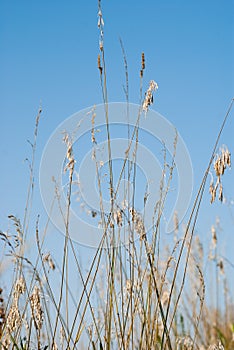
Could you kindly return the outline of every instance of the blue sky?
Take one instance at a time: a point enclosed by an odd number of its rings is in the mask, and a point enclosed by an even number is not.
[[[197,188],[209,159],[214,141],[225,113],[234,95],[233,56],[234,29],[233,25],[234,1],[187,1],[183,0],[171,1],[148,0],[144,1],[113,1],[103,0],[102,5],[105,27],[105,47],[107,66],[109,101],[125,101],[122,85],[125,81],[123,61],[119,40],[120,37],[124,44],[129,68],[130,102],[137,103],[139,99],[139,74],[142,50],[145,54],[146,68],[144,79],[144,90],[146,90],[149,80],[154,79],[159,85],[153,108],[164,116],[177,127],[187,146],[193,163],[195,179],[195,189]],[[42,105],[43,112],[40,124],[37,153],[36,180],[37,185],[40,159],[45,145],[50,135],[63,120],[79,110],[102,102],[97,63],[99,33],[97,26],[97,1],[91,1],[29,1],[0,0],[0,84],[1,146],[0,221],[2,230],[8,228],[7,215],[14,214],[22,218],[28,181],[28,169],[24,159],[30,156],[30,148],[26,140],[32,139],[35,119],[39,105]],[[205,195],[202,214],[197,228],[201,234],[206,236],[217,214],[224,215],[223,242],[233,242],[233,223],[229,213],[229,208],[216,204],[210,210],[209,195]],[[234,143],[233,138],[234,124],[232,112],[221,141],[229,147],[231,153],[234,154]],[[229,198],[234,198],[233,171],[228,173],[224,181],[224,192],[226,187]],[[39,191],[37,186],[35,198],[36,204],[35,212],[43,211]]]

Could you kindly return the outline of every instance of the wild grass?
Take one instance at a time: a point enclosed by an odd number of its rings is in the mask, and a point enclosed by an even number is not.
[[[99,244],[94,251],[87,269],[82,266],[79,249],[70,236],[70,219],[72,195],[75,181],[74,176],[76,161],[73,151],[73,141],[71,136],[65,133],[63,140],[67,147],[66,162],[64,169],[68,177],[68,183],[66,195],[67,203],[66,211],[60,213],[64,221],[65,233],[60,254],[47,251],[45,243],[50,218],[46,219],[45,227],[40,229],[40,217],[32,218],[32,210],[35,182],[35,156],[41,108],[36,118],[32,156],[29,163],[30,175],[24,217],[22,221],[14,215],[9,215],[9,219],[12,224],[9,231],[0,231],[1,243],[4,251],[3,259],[9,261],[10,267],[0,269],[2,274],[9,274],[9,286],[0,288],[0,343],[2,349],[107,349],[179,349],[234,349],[234,314],[233,301],[228,286],[228,278],[225,274],[224,261],[220,259],[216,226],[212,226],[210,256],[205,256],[202,242],[195,233],[196,224],[208,177],[213,165],[216,179],[210,185],[211,202],[224,199],[222,181],[226,168],[231,166],[230,154],[227,148],[217,153],[220,137],[233,104],[232,100],[218,134],[206,169],[187,220],[183,225],[179,224],[177,214],[174,212],[174,231],[169,245],[165,246],[163,239],[163,217],[176,167],[175,158],[177,150],[177,134],[175,133],[173,156],[168,160],[167,149],[163,148],[164,160],[160,184],[160,194],[155,204],[151,231],[147,232],[145,226],[145,211],[148,195],[146,190],[143,200],[144,206],[142,213],[137,210],[136,197],[137,159],[139,141],[139,123],[143,111],[146,116],[158,86],[152,79],[144,96],[142,92],[145,66],[145,56],[143,52],[139,71],[140,109],[133,129],[128,125],[128,145],[119,174],[114,173],[112,154],[112,141],[109,120],[107,78],[104,39],[104,24],[100,0],[97,19],[100,33],[98,64],[105,114],[106,137],[108,146],[108,176],[110,212],[106,213],[104,209],[103,181],[100,163],[96,157],[98,146],[95,127],[95,109],[92,110],[91,129],[92,152],[96,168],[96,174],[100,203],[99,211],[91,214],[98,219],[103,232]],[[121,207],[117,200],[120,182],[123,177],[133,184],[133,190],[126,188],[124,202]],[[37,248],[37,253],[34,259],[28,258],[27,244],[29,231],[34,236]],[[129,104],[128,64],[122,41],[121,40],[126,79],[124,91],[127,105]],[[213,279],[215,286],[215,304],[207,302],[207,284]],[[206,280],[204,270],[206,263],[215,265],[215,275]],[[73,288],[73,279],[77,279],[79,283],[78,297]],[[224,296],[224,305],[219,304],[220,293]],[[52,255],[60,255],[60,261],[55,261]],[[60,201],[55,185],[55,200]],[[57,272],[56,284],[53,274]]]

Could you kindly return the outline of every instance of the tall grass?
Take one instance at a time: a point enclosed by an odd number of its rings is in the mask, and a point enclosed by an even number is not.
[[[65,233],[62,249],[60,255],[62,261],[54,262],[53,252],[46,252],[45,241],[50,218],[47,219],[44,229],[40,229],[40,218],[32,218],[31,209],[33,204],[35,156],[41,110],[40,108],[36,121],[30,168],[30,177],[23,221],[13,215],[8,216],[13,225],[9,232],[0,231],[0,236],[4,251],[4,260],[9,254],[12,274],[10,286],[0,289],[0,343],[2,349],[128,349],[234,349],[234,315],[232,301],[228,289],[228,277],[223,269],[224,261],[219,259],[216,227],[212,229],[212,254],[210,264],[215,262],[216,268],[215,282],[216,288],[216,300],[213,306],[207,303],[206,294],[206,283],[204,275],[204,263],[209,258],[204,255],[202,243],[194,233],[209,173],[214,163],[216,182],[210,184],[211,202],[217,200],[216,191],[221,202],[223,198],[222,177],[227,167],[231,165],[229,150],[225,149],[219,155],[217,151],[221,135],[233,104],[232,100],[215,141],[206,169],[186,223],[179,225],[177,213],[174,214],[174,232],[167,247],[163,246],[163,214],[176,167],[175,160],[177,149],[177,136],[175,132],[174,151],[170,161],[164,146],[164,162],[161,175],[159,199],[155,202],[152,231],[147,232],[145,226],[145,211],[148,195],[146,190],[143,200],[144,207],[141,213],[137,210],[136,200],[137,159],[139,143],[139,122],[143,112],[147,115],[148,109],[153,102],[153,95],[159,86],[152,80],[143,97],[143,85],[146,55],[142,54],[139,72],[140,109],[133,129],[128,125],[128,145],[119,174],[114,172],[112,156],[112,141],[109,120],[109,109],[104,38],[104,24],[101,5],[99,0],[98,17],[98,26],[100,33],[98,64],[105,114],[106,137],[108,146],[108,176],[110,212],[105,213],[102,168],[96,156],[98,148],[95,125],[95,109],[92,110],[91,127],[93,161],[95,162],[97,183],[100,200],[99,212],[93,212],[93,217],[98,218],[102,231],[99,244],[94,253],[88,271],[82,266],[77,246],[70,237],[70,217],[72,193],[75,181],[74,177],[75,161],[72,136],[65,134],[64,139],[67,149],[64,171],[68,174],[67,199],[67,210],[61,213],[64,221]],[[34,233],[37,247],[37,256],[34,260],[28,258],[26,249],[29,231],[32,227],[32,220],[36,221]],[[129,97],[128,64],[122,41],[121,41],[126,79],[124,91],[128,107]],[[117,202],[120,181],[124,178],[128,179],[123,206]],[[72,291],[72,281],[75,277],[79,280],[79,297]],[[59,271],[59,289],[54,285],[53,270]],[[223,308],[219,303],[219,293],[224,295],[225,304]],[[56,191],[55,182],[55,200],[59,202],[59,195]],[[134,187],[130,192],[130,181]],[[124,235],[126,244],[121,241]]]

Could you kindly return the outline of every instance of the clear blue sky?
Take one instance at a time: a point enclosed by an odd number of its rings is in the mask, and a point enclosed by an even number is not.
[[[122,86],[124,82],[124,69],[119,37],[123,40],[129,67],[130,101],[135,103],[139,102],[139,73],[142,50],[146,59],[146,68],[144,80],[144,91],[152,78],[159,83],[159,87],[153,108],[170,120],[178,129],[186,143],[193,162],[196,189],[207,164],[216,135],[230,101],[234,94],[233,56],[234,36],[233,19],[234,1],[206,0],[189,1],[185,0],[108,1],[103,0],[102,5],[105,24],[105,45],[107,65],[109,101],[125,101]],[[24,159],[30,156],[30,148],[26,141],[33,138],[34,123],[38,108],[41,102],[43,110],[39,131],[37,155],[37,171],[45,143],[58,124],[71,115],[79,110],[102,102],[97,63],[99,33],[97,26],[97,1],[60,0],[54,1],[50,0],[32,1],[0,0],[0,95],[1,137],[0,228],[7,229],[7,215],[14,213],[22,218],[28,181],[28,170]],[[227,242],[233,234],[233,227],[226,223],[232,222],[227,209],[215,204],[211,212],[207,194],[198,228],[202,234],[207,235],[217,213],[224,211],[225,223],[224,241]],[[221,143],[226,143],[234,155],[234,117],[233,113],[227,124]],[[232,170],[224,181],[229,197],[234,199],[234,176]],[[37,211],[42,211],[38,190],[36,190]],[[39,176],[36,172],[36,185]]]

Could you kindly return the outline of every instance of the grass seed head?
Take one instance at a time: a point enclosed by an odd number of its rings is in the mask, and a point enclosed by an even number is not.
[[[147,112],[149,108],[150,105],[153,104],[153,92],[157,90],[158,88],[158,84],[153,80],[151,80],[149,84],[149,87],[145,94],[145,99],[144,99],[142,108],[144,112]]]

